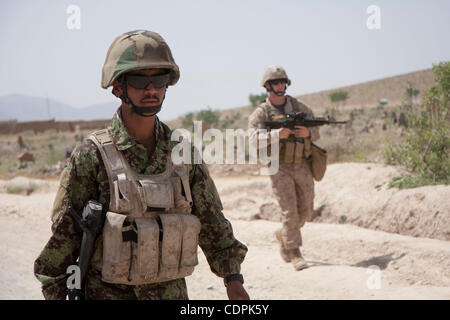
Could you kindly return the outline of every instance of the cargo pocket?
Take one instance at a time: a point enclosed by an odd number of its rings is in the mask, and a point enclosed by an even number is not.
[[[139,181],[142,186],[146,202],[148,207],[152,208],[174,208],[174,195],[173,188],[170,182],[166,183],[161,183],[150,181],[143,180]]]
[[[123,241],[122,237],[123,225],[127,217],[126,215],[119,214],[111,212],[107,212],[103,233],[103,254],[102,277],[103,281],[111,283],[127,283],[128,281],[131,259],[131,241]]]
[[[200,220],[196,216],[192,215],[181,215],[183,223],[182,250],[181,255],[181,268],[192,268],[192,272],[194,267],[198,264],[197,247],[198,249],[198,237],[200,232],[201,226]]]
[[[161,214],[160,217],[162,225],[163,230],[163,234],[161,256],[161,277],[166,278],[174,278],[178,274],[178,270],[180,259],[182,240],[182,230],[183,232],[182,220],[178,214]]]
[[[138,281],[147,282],[157,277],[159,266],[159,238],[160,228],[155,218],[136,218],[135,222],[137,230],[137,243],[133,243],[133,263],[130,277],[133,282]]]

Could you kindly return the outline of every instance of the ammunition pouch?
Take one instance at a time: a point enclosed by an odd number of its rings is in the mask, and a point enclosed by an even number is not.
[[[185,277],[191,274],[198,263],[197,253],[198,237],[201,225],[198,218],[189,214],[166,213],[153,217],[142,217],[136,218],[131,221],[127,215],[107,212],[103,235],[103,251],[102,280],[106,282],[133,285],[162,282]]]
[[[294,164],[299,164],[301,163],[303,158],[304,158],[304,144],[300,142],[293,141],[287,140],[281,140],[280,142],[279,161],[285,163],[289,164],[296,163]]]

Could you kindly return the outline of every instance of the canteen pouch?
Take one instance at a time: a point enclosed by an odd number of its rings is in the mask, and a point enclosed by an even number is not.
[[[326,150],[323,149],[312,143],[311,154],[311,169],[313,177],[316,181],[321,181],[325,173],[327,164],[327,154]]]

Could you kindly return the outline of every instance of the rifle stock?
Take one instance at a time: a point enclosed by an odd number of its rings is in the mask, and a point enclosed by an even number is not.
[[[70,289],[68,295],[68,300],[84,300],[88,297],[85,294],[85,283],[88,266],[94,251],[95,240],[103,225],[103,221],[102,204],[93,200],[89,200],[83,210],[82,217],[77,214],[73,208],[70,208],[71,214],[78,223],[83,231],[79,258],[78,261],[78,265],[80,269],[80,281],[82,288],[80,289]]]

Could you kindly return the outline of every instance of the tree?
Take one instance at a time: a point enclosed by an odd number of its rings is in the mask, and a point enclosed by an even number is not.
[[[443,183],[447,184],[450,176],[450,116],[449,112],[450,106],[450,62],[442,62],[433,66],[434,77],[437,84],[429,90],[423,95],[423,101],[418,110],[410,110],[407,112],[408,124],[408,134],[405,144],[389,146],[385,154],[386,159],[389,162],[403,164],[411,173],[416,173],[425,184],[432,184]]]

